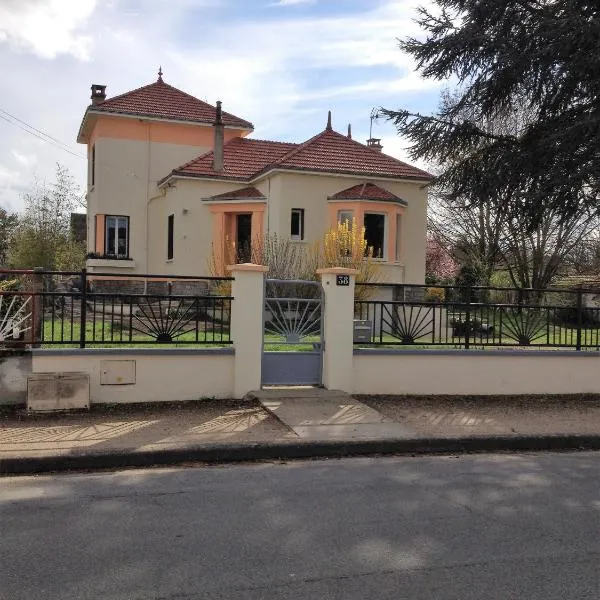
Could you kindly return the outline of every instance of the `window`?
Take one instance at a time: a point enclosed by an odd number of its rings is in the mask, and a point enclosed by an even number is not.
[[[95,171],[96,153],[95,144],[92,148],[91,155],[91,169],[90,176],[91,186],[95,186]]]
[[[174,253],[174,214],[168,216],[168,221],[167,244],[167,260],[172,260]]]
[[[129,217],[125,216],[115,216],[107,215],[105,218],[105,255],[118,258],[129,258]]]
[[[304,239],[304,209],[298,209],[294,208],[291,212],[291,228],[290,232],[292,240],[298,241]]]
[[[364,217],[365,237],[369,251],[372,249],[374,259],[375,258],[385,258],[385,222],[386,218],[384,214],[370,213],[365,213]]]
[[[401,256],[402,229],[402,217],[399,213],[396,217],[396,254],[395,258],[396,262],[400,262],[402,257]]]
[[[353,211],[349,210],[341,210],[339,211],[338,212],[338,223],[341,224],[345,223],[347,220],[349,228],[350,227],[352,227],[352,223],[354,216],[354,215]]]

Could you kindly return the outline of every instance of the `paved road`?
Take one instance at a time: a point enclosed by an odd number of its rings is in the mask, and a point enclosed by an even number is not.
[[[236,466],[0,479],[0,599],[5,600],[270,599],[486,599],[579,599],[600,598],[600,453],[580,454],[357,459],[273,465]]]

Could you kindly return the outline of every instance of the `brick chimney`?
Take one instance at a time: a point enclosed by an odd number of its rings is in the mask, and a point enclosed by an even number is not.
[[[383,147],[381,143],[381,139],[377,138],[371,138],[367,140],[367,146],[379,152],[382,152]]]
[[[214,140],[213,163],[213,167],[215,171],[219,172],[224,169],[224,126],[222,118],[222,102],[217,100],[216,107],[216,118],[214,124]]]
[[[106,85],[92,84],[91,89],[91,95],[92,105],[97,105],[103,102],[106,98]]]

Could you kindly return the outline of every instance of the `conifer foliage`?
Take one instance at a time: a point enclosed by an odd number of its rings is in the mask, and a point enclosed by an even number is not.
[[[420,74],[426,78],[456,82],[459,92],[456,102],[444,105],[436,115],[423,115],[404,110],[384,110],[411,144],[411,157],[443,165],[437,182],[450,197],[460,197],[476,203],[498,197],[510,212],[519,215],[530,229],[536,227],[545,208],[550,207],[566,214],[578,210],[582,201],[595,207],[600,197],[600,3],[595,0],[435,0],[432,9],[419,9],[417,21],[425,34],[423,38],[402,40],[399,47],[415,59]],[[522,108],[526,109],[530,117],[519,132],[501,133],[485,127],[486,122],[497,122],[498,118]]]

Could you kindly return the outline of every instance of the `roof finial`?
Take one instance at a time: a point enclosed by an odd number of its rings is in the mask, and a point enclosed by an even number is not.
[[[347,135],[348,139],[352,139],[352,127],[350,122],[348,125],[348,133]]]
[[[163,82],[162,75],[163,77],[162,66],[159,66],[158,77],[158,82]]]
[[[328,112],[328,117],[326,129],[327,131],[331,131],[332,129],[332,114],[330,109]]]

